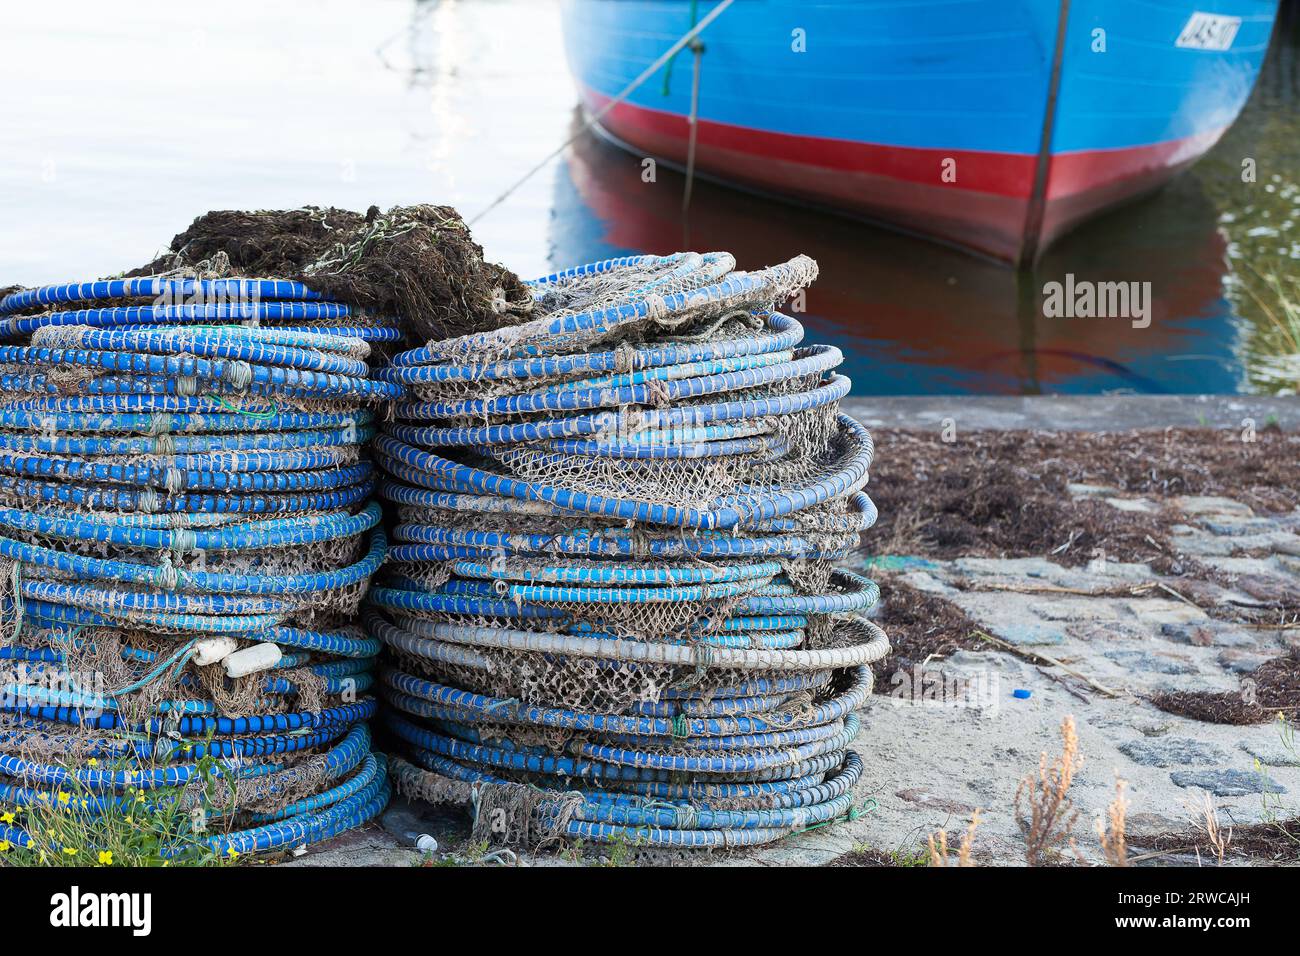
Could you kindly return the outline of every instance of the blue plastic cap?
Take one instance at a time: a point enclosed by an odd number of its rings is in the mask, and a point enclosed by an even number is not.
[[[1027,689],[1015,689],[1013,692],[1013,696],[1017,699],[1028,699],[1031,697],[1032,691]]]

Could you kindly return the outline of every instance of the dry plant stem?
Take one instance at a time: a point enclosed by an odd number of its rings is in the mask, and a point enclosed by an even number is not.
[[[974,867],[971,855],[974,837],[980,822],[981,810],[975,809],[959,844],[956,865],[960,867]],[[951,865],[949,854],[947,834],[945,829],[941,828],[927,838],[930,856],[930,867],[946,867]]]
[[[1078,752],[1078,739],[1073,718],[1067,715],[1062,724],[1063,749],[1061,756],[1049,765],[1046,751],[1041,754],[1038,772],[1025,777],[1020,783],[1015,796],[1016,819],[1026,843],[1026,862],[1032,866],[1037,866],[1055,857],[1063,847],[1071,843],[1071,833],[1079,815],[1068,795],[1074,776],[1083,762]]]
[[[1129,802],[1125,797],[1126,781],[1116,776],[1116,796],[1107,809],[1105,817],[1098,816],[1096,825],[1104,858],[1109,866],[1124,867],[1129,865],[1126,837],[1126,814]]]
[[[931,867],[946,867],[948,863],[948,850],[946,830],[941,829],[927,837]]]
[[[1232,838],[1232,830],[1230,826],[1226,831],[1220,828],[1217,816],[1217,808],[1211,795],[1207,793],[1203,795],[1203,803],[1201,809],[1201,818],[1194,822],[1194,826],[1203,832],[1208,842],[1215,852],[1218,866],[1222,867]]]
[[[959,846],[958,857],[958,866],[963,867],[969,867],[974,865],[971,858],[971,853],[975,834],[980,822],[980,815],[981,811],[977,808],[973,813],[970,821]]]

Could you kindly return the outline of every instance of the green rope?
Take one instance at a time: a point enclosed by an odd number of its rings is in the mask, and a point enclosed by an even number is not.
[[[801,833],[808,832],[842,822],[852,822],[877,809],[880,804],[873,798],[868,798],[861,805],[849,808],[845,814],[786,834],[782,839],[787,839]]]
[[[236,414],[257,420],[269,420],[279,414],[278,406],[273,402],[269,411],[250,411],[236,406],[214,393],[209,393],[205,397],[212,399],[225,409]]]
[[[675,62],[681,51],[677,51],[668,62],[665,68],[662,95],[666,97],[670,95],[670,87],[673,68]],[[690,15],[691,21],[690,25],[693,29],[697,25],[698,4],[698,0],[691,0]]]

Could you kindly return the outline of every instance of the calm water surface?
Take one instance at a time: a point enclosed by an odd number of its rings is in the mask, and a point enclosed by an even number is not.
[[[226,0],[219,7],[173,2],[120,5],[48,0],[8,8],[0,113],[0,284],[60,281],[118,272],[149,259],[195,216],[212,208],[273,208],[315,203],[358,208],[417,202],[451,203],[473,219],[504,189],[579,128],[563,55],[557,3],[547,0],[358,0],[300,4],[271,0]],[[699,183],[687,218],[680,213],[682,178],[661,168],[656,184],[641,182],[639,161],[588,134],[473,227],[487,254],[527,276],[625,252],[728,249],[752,269],[805,251],[822,264],[804,319],[814,337],[841,345],[858,394],[1277,391],[1294,385],[1260,370],[1262,357],[1276,347],[1267,276],[1296,273],[1300,250],[1300,102],[1296,5],[1291,4],[1251,104],[1234,129],[1199,166],[1150,198],[1096,220],[1054,247],[1032,278],[916,239]],[[1140,331],[1122,320],[1044,319],[1039,304],[1042,285],[1069,272],[1079,279],[1152,282],[1153,323]],[[1257,162],[1257,182],[1241,183],[1241,161]]]

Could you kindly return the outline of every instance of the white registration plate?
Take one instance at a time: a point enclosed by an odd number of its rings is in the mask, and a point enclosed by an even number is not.
[[[1196,49],[1222,51],[1230,48],[1241,25],[1241,18],[1201,12],[1194,12],[1182,30],[1176,42],[1176,46]]]

